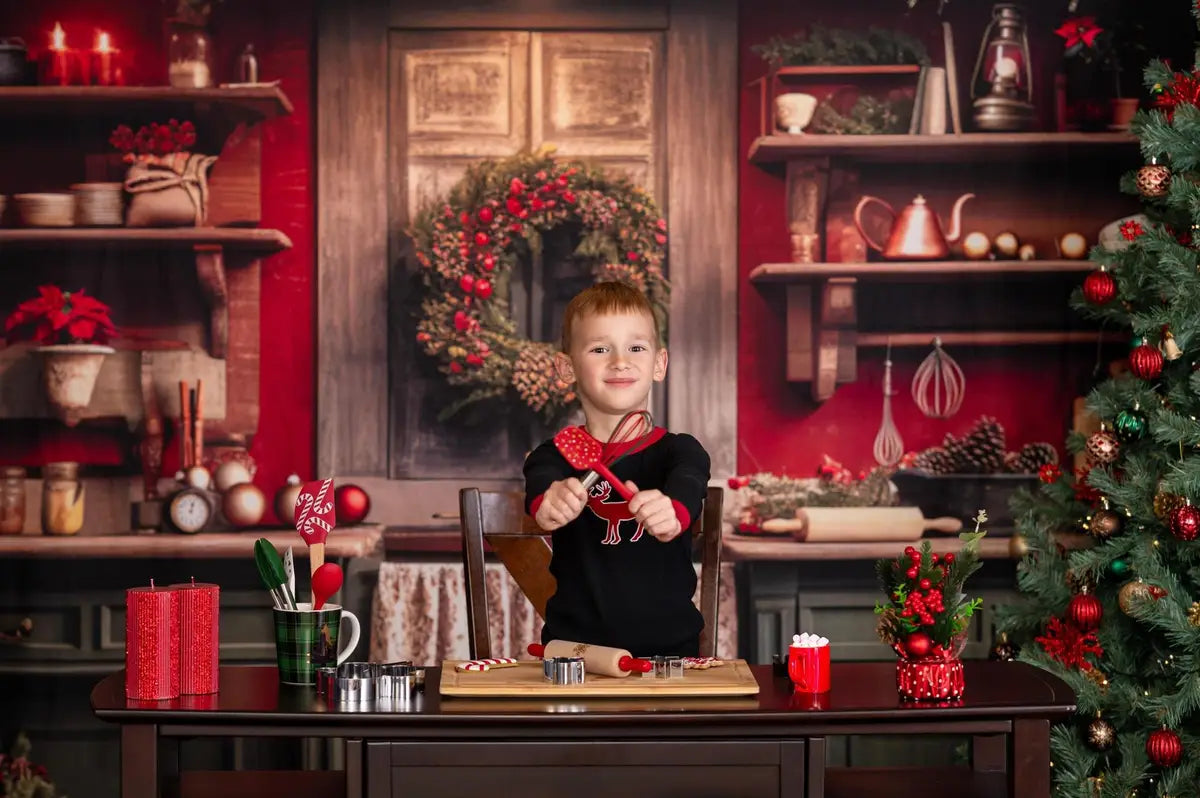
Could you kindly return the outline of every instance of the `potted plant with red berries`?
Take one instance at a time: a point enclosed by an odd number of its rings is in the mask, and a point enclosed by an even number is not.
[[[76,426],[90,402],[96,380],[105,357],[115,351],[106,343],[117,334],[109,315],[109,307],[81,290],[67,292],[54,285],[42,285],[37,296],[21,303],[8,317],[5,323],[5,332],[8,343],[31,342],[37,345],[33,350],[43,357],[43,380],[47,398],[61,419],[69,426]]]
[[[968,599],[963,590],[966,579],[980,567],[979,543],[986,533],[980,528],[987,520],[986,512],[981,509],[975,518],[975,530],[959,535],[964,544],[958,553],[934,554],[929,539],[922,541],[920,549],[910,546],[897,559],[881,559],[876,564],[876,572],[888,601],[876,605],[875,612],[879,617],[877,629],[880,639],[893,648],[900,658],[897,663],[897,688],[903,698],[911,700],[947,700],[961,698],[964,688],[961,655],[970,619],[983,602],[980,598]]]

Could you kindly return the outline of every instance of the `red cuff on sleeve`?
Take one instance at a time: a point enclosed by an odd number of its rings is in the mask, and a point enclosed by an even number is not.
[[[691,518],[689,512],[683,504],[677,500],[672,499],[672,504],[676,516],[679,520],[681,525],[681,529],[685,531],[691,526]]]
[[[534,498],[531,503],[529,514],[531,518],[535,516],[546,494],[543,493]]]

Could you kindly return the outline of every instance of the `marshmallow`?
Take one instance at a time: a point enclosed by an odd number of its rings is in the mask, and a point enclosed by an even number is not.
[[[793,635],[791,645],[794,647],[817,647],[828,646],[829,642],[828,638],[814,634],[805,632]]]

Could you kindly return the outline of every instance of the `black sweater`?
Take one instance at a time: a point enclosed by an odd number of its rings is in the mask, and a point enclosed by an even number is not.
[[[703,618],[692,602],[696,581],[689,524],[700,513],[709,481],[710,457],[694,437],[655,429],[656,440],[642,451],[620,460],[612,471],[622,481],[632,480],[640,490],[658,489],[672,499],[685,531],[666,544],[644,532],[628,511],[627,502],[601,478],[590,490],[588,504],[576,519],[552,533],[551,571],[557,582],[556,592],[547,602],[543,642],[558,639],[629,649],[635,656],[671,655],[696,656]],[[585,474],[571,467],[551,442],[547,441],[531,452],[525,462],[526,510],[534,515],[544,493],[554,481]]]

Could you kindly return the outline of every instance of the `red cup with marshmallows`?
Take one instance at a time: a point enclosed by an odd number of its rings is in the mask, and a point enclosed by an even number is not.
[[[805,633],[801,635],[794,635],[788,658],[788,673],[794,685],[795,692],[819,694],[828,692],[831,688],[831,663],[829,642],[827,638]]]

